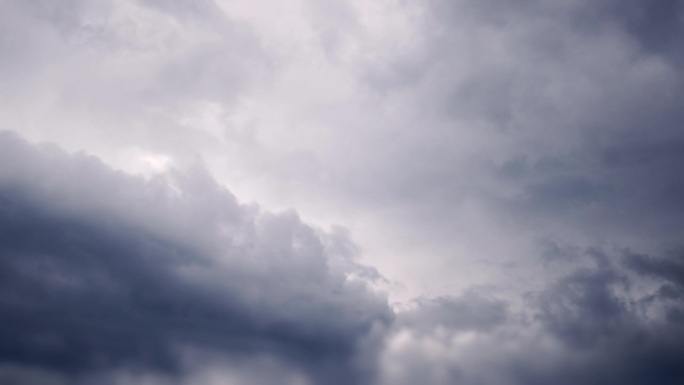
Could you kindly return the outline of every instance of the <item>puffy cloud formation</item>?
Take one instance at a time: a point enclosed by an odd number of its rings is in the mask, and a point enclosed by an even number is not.
[[[393,332],[389,334],[382,358],[382,384],[410,384],[419,382],[434,384],[577,384],[601,384],[611,382],[630,384],[679,384],[684,376],[678,357],[684,354],[684,319],[682,315],[681,278],[677,269],[665,274],[668,278],[647,282],[640,279],[646,274],[663,278],[662,267],[682,263],[681,253],[673,259],[645,257],[627,253],[621,256],[619,265],[610,266],[599,263],[574,270],[538,292],[528,294],[524,306],[517,310],[509,309],[500,301],[469,295],[461,297],[418,303],[418,307],[400,316]],[[644,290],[642,285],[653,286],[652,290]]]
[[[184,371],[184,356],[193,351],[214,351],[240,359],[253,354],[285,362],[304,374],[328,383],[363,383],[364,363],[356,360],[364,355],[363,341],[393,318],[385,299],[371,292],[361,280],[352,279],[356,272],[368,270],[356,264],[350,242],[342,232],[327,233],[302,223],[294,212],[268,213],[255,206],[243,205],[199,168],[149,180],[131,177],[111,170],[96,159],[82,155],[70,156],[54,148],[36,149],[7,132],[1,136],[2,163],[6,165],[0,173],[2,293],[2,346],[0,360],[6,363],[76,374],[125,368],[144,368],[170,374]]]

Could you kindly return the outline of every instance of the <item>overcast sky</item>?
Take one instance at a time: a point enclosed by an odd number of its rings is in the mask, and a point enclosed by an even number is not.
[[[327,384],[392,385],[684,384],[684,127],[684,2],[676,0],[554,0],[285,0],[0,0],[0,385]]]

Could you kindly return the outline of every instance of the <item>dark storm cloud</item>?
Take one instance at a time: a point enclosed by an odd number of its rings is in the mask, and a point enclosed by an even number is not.
[[[378,278],[376,273],[353,263],[354,246],[342,232],[327,235],[313,230],[292,214],[271,214],[240,204],[199,169],[171,178],[145,181],[117,173],[85,155],[67,155],[52,147],[34,148],[11,134],[2,134],[2,162],[6,165],[0,174],[0,275],[2,378],[20,383],[64,383],[120,368],[157,371],[170,376],[169,383],[190,369],[182,358],[184,349],[198,349],[239,361],[262,355],[274,356],[288,367],[305,372],[313,383],[441,383],[560,384],[617,382],[636,385],[648,383],[678,384],[684,377],[677,360],[684,351],[681,285],[684,270],[678,253],[655,257],[625,253],[618,260],[599,250],[582,251],[550,244],[547,253],[548,264],[586,262],[589,266],[569,271],[528,297],[525,308],[472,291],[460,297],[421,298],[412,310],[399,313],[395,322],[385,302],[363,287],[344,280],[345,272]],[[645,278],[657,280],[655,290],[630,291]],[[117,384],[116,380],[97,377],[95,382]],[[373,323],[388,329],[373,332]]]
[[[625,263],[628,268],[640,276],[650,278],[656,282],[657,290],[650,296],[645,298],[643,301],[649,304],[656,304],[660,303],[668,319],[673,322],[684,324],[684,255],[681,248],[665,256],[658,258],[646,255],[628,253],[625,257]]]
[[[612,287],[619,284],[619,277],[610,271],[579,270],[565,277],[544,290],[539,299],[541,321],[551,332],[569,346],[583,346],[590,347],[601,342],[600,339],[610,338],[613,333],[620,334],[624,331],[620,327],[625,317],[629,314],[623,301],[614,295]]]
[[[657,383],[676,384],[684,380],[684,371],[677,362],[684,350],[684,325],[667,314],[658,313],[658,307],[673,304],[652,299],[653,292],[638,288],[643,281],[640,277],[631,276],[628,272],[635,271],[640,275],[649,274],[648,262],[640,266],[629,252],[623,252],[627,261],[614,266],[599,262],[594,267],[582,268],[563,277],[556,283],[546,288],[537,298],[539,309],[537,316],[546,331],[561,341],[567,349],[566,362],[571,362],[572,371],[565,373],[563,369],[559,369],[562,378],[559,383],[593,383],[617,382],[631,384]],[[684,303],[680,299],[672,306],[681,307]],[[595,254],[589,258],[596,260]],[[661,279],[660,284],[667,283]]]
[[[616,21],[641,44],[644,50],[661,54],[680,61],[684,52],[681,46],[681,42],[684,37],[684,3],[680,0],[657,0],[653,1],[639,0],[630,0],[626,1],[610,1],[595,5],[597,10],[596,14],[606,19]]]
[[[184,359],[187,351],[200,350],[206,357],[226,357],[249,372],[241,382],[264,384],[291,370],[303,372],[312,383],[445,384],[456,382],[467,384],[621,383],[638,385],[647,383],[678,384],[684,376],[677,359],[684,351],[683,295],[684,267],[677,252],[654,257],[621,251],[619,259],[597,248],[586,251],[549,243],[545,258],[548,268],[584,263],[527,296],[524,307],[474,289],[459,297],[418,298],[410,309],[393,316],[383,299],[372,294],[362,285],[344,279],[346,274],[382,280],[375,270],[354,264],[355,247],[343,231],[327,234],[305,225],[293,213],[273,214],[240,204],[199,169],[143,180],[117,173],[85,155],[68,155],[53,147],[34,147],[7,132],[1,136],[3,169],[0,173],[0,318],[1,322],[0,379],[19,384],[122,383],[107,374],[120,369],[163,374],[162,383],[181,383],[200,366]],[[285,366],[261,369],[253,360],[267,355]],[[641,283],[656,282],[656,286],[637,289]]]
[[[622,252],[624,263],[609,264],[604,252],[590,249],[575,256],[587,262],[587,266],[571,270],[538,291],[529,293],[524,308],[506,310],[514,304],[484,299],[476,295],[427,301],[410,311],[398,314],[394,335],[389,335],[389,347],[385,353],[388,358],[384,383],[413,383],[418,380],[434,384],[462,383],[467,384],[589,384],[619,383],[630,384],[680,384],[684,379],[684,370],[678,362],[684,351],[684,323],[681,316],[682,296],[670,290],[665,296],[663,287],[645,290],[637,287],[645,282],[643,276],[658,277],[656,283],[681,282],[681,261],[668,260],[666,256],[660,257],[635,256],[628,252]],[[660,311],[665,305],[667,312]]]
[[[196,170],[192,185],[155,184],[116,173],[91,157],[66,155],[55,149],[36,149],[8,133],[0,135],[3,168],[0,174],[0,314],[1,362],[77,375],[123,368],[154,370],[167,373],[184,373],[183,349],[200,349],[240,358],[266,354],[288,363],[317,381],[364,382],[361,342],[374,328],[392,320],[385,300],[369,292],[362,284],[344,280],[356,267],[343,234],[327,235],[302,223],[294,213],[271,214],[254,207],[238,205],[234,197]]]
[[[625,257],[626,263],[629,268],[642,275],[652,276],[666,280],[677,285],[684,285],[684,255],[680,249],[679,253],[671,253],[669,258],[656,258],[644,255],[633,254],[629,254]]]

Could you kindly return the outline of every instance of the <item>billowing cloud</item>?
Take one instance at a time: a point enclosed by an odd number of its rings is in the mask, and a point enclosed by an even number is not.
[[[0,171],[2,294],[2,346],[0,359],[4,363],[37,367],[63,373],[78,374],[122,368],[153,369],[163,373],[183,372],[185,349],[214,351],[234,356],[265,355],[290,363],[307,375],[343,383],[363,381],[363,363],[355,361],[363,354],[363,340],[393,318],[385,300],[368,289],[363,280],[353,280],[356,271],[366,271],[353,261],[354,256],[343,233],[326,233],[302,223],[294,212],[268,213],[255,206],[243,205],[199,169],[147,181],[112,171],[96,159],[85,156],[70,156],[54,148],[36,149],[7,132],[1,137],[2,163],[9,166]]]
[[[623,382],[638,385],[655,379],[662,384],[677,384],[684,375],[676,362],[684,350],[681,254],[674,252],[656,258],[627,251],[576,250],[549,244],[544,259],[549,276],[562,271],[545,285],[518,298],[493,296],[486,288],[475,288],[460,296],[422,297],[392,312],[385,298],[370,288],[380,277],[374,269],[355,263],[355,247],[343,231],[325,232],[302,223],[294,212],[270,213],[254,205],[242,205],[199,167],[146,179],[115,172],[93,157],[68,154],[53,146],[34,147],[11,133],[2,134],[3,171],[0,175],[1,280],[2,340],[0,378],[22,384],[47,383],[170,383],[202,381],[234,381],[259,384],[279,379],[293,383],[454,383],[492,383],[515,384]]]
[[[674,384],[680,383],[684,375],[677,358],[684,352],[684,324],[681,317],[682,297],[671,290],[667,280],[660,280],[650,291],[643,288],[653,285],[631,275],[635,270],[639,275],[659,275],[662,267],[681,262],[679,257],[674,261],[622,253],[622,264],[605,265],[593,250],[581,256],[589,263],[586,267],[574,269],[537,292],[527,294],[524,305],[507,310],[504,303],[471,295],[450,299],[418,303],[417,307],[398,316],[394,331],[390,333],[381,359],[383,384],[411,384],[419,381],[434,384],[460,383],[465,384],[572,384],[576,383],[599,384],[610,382],[633,384],[659,383]],[[668,277],[678,277],[675,269]]]

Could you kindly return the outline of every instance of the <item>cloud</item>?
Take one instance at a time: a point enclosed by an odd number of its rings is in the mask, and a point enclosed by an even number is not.
[[[6,1],[0,5],[0,104],[0,127],[15,131],[31,142],[52,141],[55,145],[32,146],[9,133],[0,137],[0,304],[4,305],[0,378],[28,383],[276,383],[498,383],[679,383],[682,376],[675,359],[681,355],[684,287],[680,229],[684,227],[684,137],[682,133],[682,1],[562,1],[434,0],[413,4],[400,1],[157,1]],[[389,287],[393,311],[371,287]],[[307,223],[344,225],[327,232]]]
[[[440,327],[455,331],[487,331],[493,329],[507,321],[508,313],[505,302],[486,298],[474,291],[459,297],[418,298],[411,309],[401,313],[399,323],[415,331],[432,331]]]
[[[392,316],[385,299],[369,290],[362,280],[347,280],[357,266],[352,260],[343,233],[329,234],[302,223],[294,212],[268,213],[255,206],[240,205],[232,195],[199,169],[148,181],[112,171],[96,159],[81,155],[68,155],[55,148],[36,148],[6,132],[0,137],[4,169],[0,172],[1,290],[3,347],[0,351],[1,362],[52,370],[58,373],[78,375],[121,368],[139,368],[167,373],[184,372],[184,350],[203,350],[236,357],[264,354],[290,364],[307,375],[346,383],[363,381],[363,362],[356,362],[364,339],[376,328],[391,321]]]
[[[381,384],[408,384],[418,382],[437,384],[461,383],[466,384],[572,384],[576,383],[597,384],[612,382],[631,384],[663,383],[674,384],[681,382],[684,374],[677,362],[684,349],[683,339],[684,325],[681,319],[657,310],[662,305],[682,308],[682,297],[662,295],[662,288],[644,290],[642,285],[651,286],[642,278],[662,270],[658,267],[678,263],[664,257],[636,257],[627,252],[622,252],[624,263],[608,264],[594,251],[586,251],[577,257],[589,262],[586,267],[575,268],[537,291],[528,293],[523,305],[487,299],[471,294],[460,297],[425,301],[409,311],[398,313],[394,328],[388,335],[381,361]],[[657,284],[665,284],[668,280],[658,279]],[[655,299],[653,293],[661,294]]]
[[[598,14],[609,20],[617,20],[620,25],[638,41],[644,50],[658,53],[678,61],[682,60],[681,53],[681,48],[677,42],[681,40],[683,31],[682,14],[684,8],[680,0],[669,0],[652,2],[640,0],[634,0],[625,2],[612,1],[600,6]]]
[[[475,287],[460,296],[421,297],[393,312],[384,297],[370,289],[373,283],[383,279],[375,269],[356,263],[357,248],[342,229],[325,232],[303,223],[294,212],[274,213],[240,203],[199,166],[183,171],[174,170],[146,179],[111,170],[95,158],[81,154],[69,154],[52,145],[33,146],[9,132],[0,136],[4,168],[0,173],[0,298],[3,346],[0,350],[0,380],[23,384],[97,383],[118,385],[128,382],[159,384],[232,381],[263,385],[278,378],[287,383],[429,384],[464,383],[541,384],[550,382],[599,384],[607,382],[676,384],[684,377],[676,361],[684,351],[681,258],[677,251],[653,257],[624,250],[585,250],[549,243],[543,260],[548,277],[546,283],[520,297],[498,295],[488,287]]]

